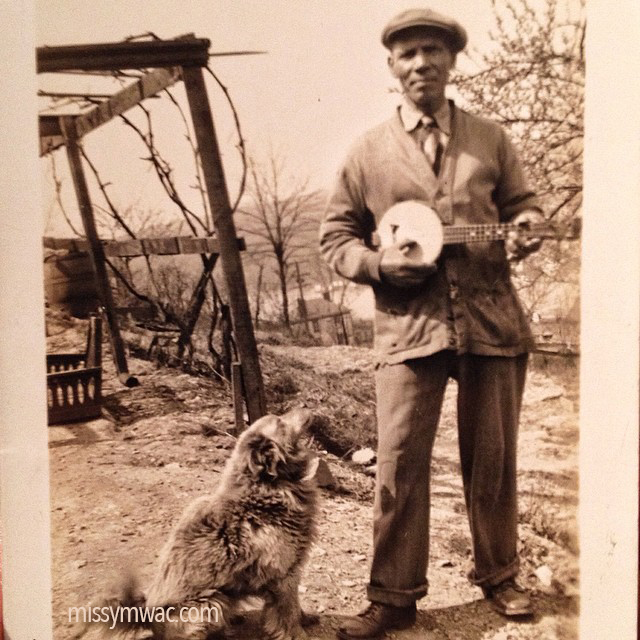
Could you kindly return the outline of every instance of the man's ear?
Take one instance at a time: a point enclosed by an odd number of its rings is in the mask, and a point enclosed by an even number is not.
[[[394,78],[397,78],[398,76],[395,69],[395,60],[392,54],[390,53],[387,59],[387,62],[390,72]]]

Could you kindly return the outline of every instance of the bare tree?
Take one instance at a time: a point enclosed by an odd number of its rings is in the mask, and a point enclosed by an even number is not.
[[[528,178],[540,196],[547,218],[564,223],[578,218],[582,202],[583,102],[585,64],[584,49],[585,28],[584,0],[544,0],[539,7],[530,0],[491,0],[497,26],[490,35],[494,46],[486,53],[471,52],[466,61],[476,70],[456,73],[453,82],[464,103],[473,111],[495,120],[507,128],[519,149]],[[564,283],[577,283],[579,249],[577,244],[546,242],[542,251],[526,261],[519,270],[517,281],[530,312],[553,296],[553,289]]]
[[[351,281],[338,275],[328,264],[321,255],[319,251],[316,251],[307,258],[307,264],[322,292],[322,296],[340,306],[344,305],[348,295],[354,291],[358,285],[356,285]]]
[[[280,292],[282,321],[285,327],[290,328],[289,292],[294,276],[292,269],[295,262],[315,245],[319,215],[324,200],[321,192],[310,188],[308,178],[289,179],[285,170],[285,163],[282,157],[272,152],[263,166],[254,160],[248,159],[248,184],[245,198],[238,207],[237,226],[248,240],[248,252],[260,264],[270,263],[277,280]],[[265,274],[261,271],[261,286]]]

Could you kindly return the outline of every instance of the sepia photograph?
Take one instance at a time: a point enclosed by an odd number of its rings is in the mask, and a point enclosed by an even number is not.
[[[38,0],[6,15],[17,23],[5,55],[12,96],[2,114],[10,133],[0,193],[6,208],[2,252],[0,452],[1,640],[141,639],[340,640],[588,640],[637,638],[638,550],[638,157],[636,124],[624,133],[640,91],[621,64],[602,55],[634,34],[596,0],[358,0],[172,2]],[[638,10],[629,8],[629,27],[640,28]],[[17,71],[19,49],[27,62]]]

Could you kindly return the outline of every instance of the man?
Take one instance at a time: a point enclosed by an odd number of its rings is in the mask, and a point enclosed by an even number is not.
[[[410,239],[379,250],[373,238],[382,217],[389,208],[401,201],[418,200],[434,208],[444,225],[477,224],[511,221],[526,224],[543,219],[532,192],[527,188],[516,154],[503,130],[493,122],[470,115],[445,98],[445,88],[457,54],[466,46],[466,31],[452,19],[424,8],[401,12],[388,23],[382,35],[392,75],[400,82],[404,97],[394,117],[363,135],[351,150],[341,170],[321,228],[321,253],[343,277],[373,286],[376,300],[375,330],[378,443],[377,476],[374,510],[374,551],[368,590],[369,608],[342,625],[337,636],[344,639],[380,638],[386,630],[407,628],[416,622],[416,601],[427,594],[430,459],[447,380],[457,379],[459,443],[466,504],[473,543],[474,569],[469,576],[500,613],[507,616],[532,614],[530,599],[515,581],[518,572],[516,480],[516,436],[531,333],[510,280],[510,259],[519,259],[538,248],[541,241],[510,232],[506,243],[499,242],[446,246],[434,264],[425,264],[412,256]]]

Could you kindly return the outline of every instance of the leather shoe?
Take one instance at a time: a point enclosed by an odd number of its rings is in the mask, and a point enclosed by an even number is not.
[[[484,596],[488,599],[495,610],[504,616],[530,616],[534,613],[531,601],[526,591],[513,580],[507,580],[497,585],[483,588]]]
[[[398,607],[376,602],[372,602],[365,610],[356,616],[350,618],[338,629],[337,636],[342,640],[376,640],[382,637],[386,631],[405,629],[414,625],[416,620],[416,604],[405,607]]]

